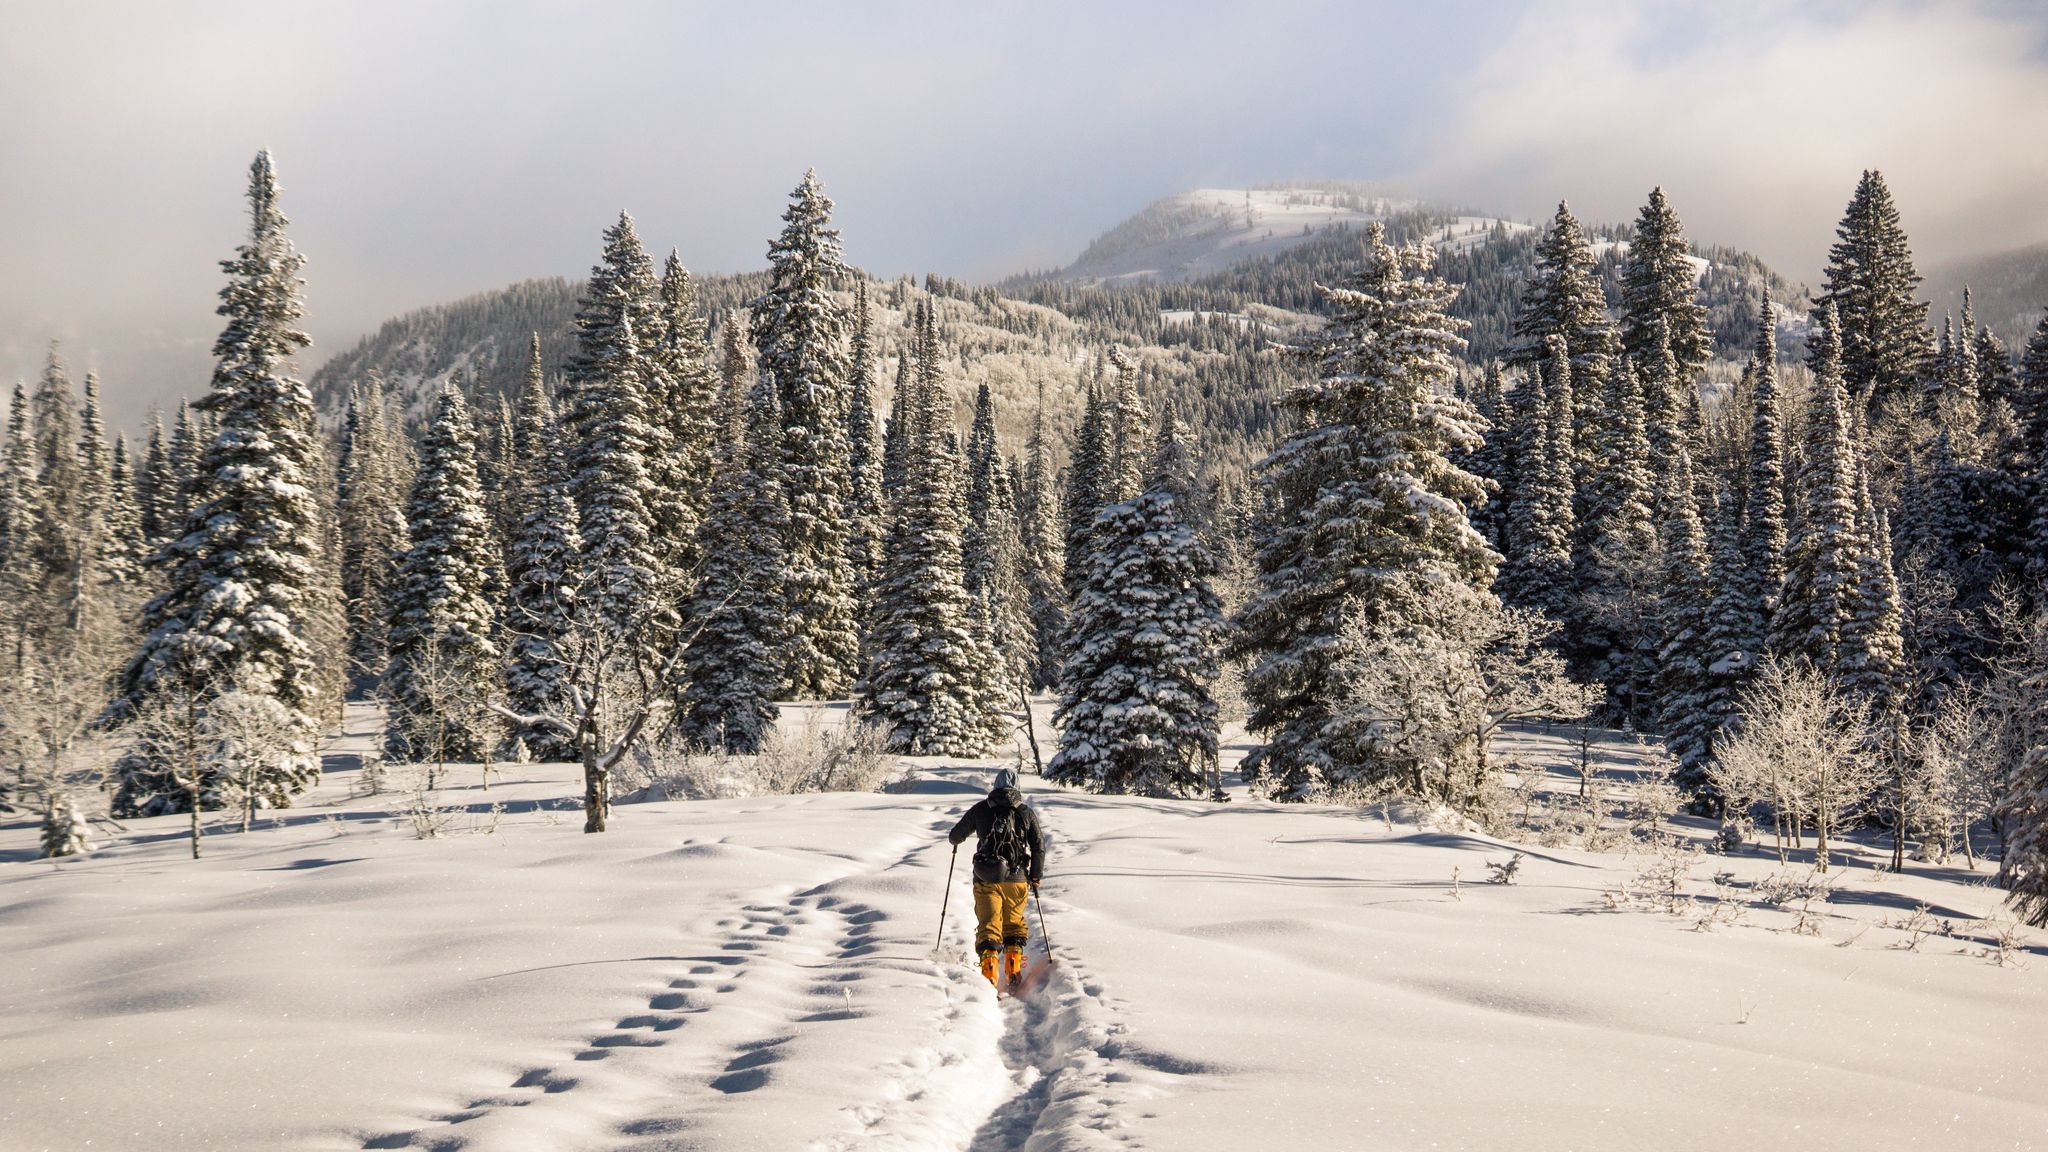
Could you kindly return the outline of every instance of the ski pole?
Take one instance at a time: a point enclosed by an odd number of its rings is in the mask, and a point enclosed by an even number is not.
[[[1042,902],[1039,898],[1037,884],[1032,884],[1030,890],[1034,905],[1037,909],[1041,925],[1041,937],[1045,943],[1048,960],[1051,956],[1051,943],[1044,916]]]
[[[952,877],[957,860],[958,844],[953,844],[952,849],[952,855],[949,861],[948,874],[942,900],[941,922],[935,942],[935,953],[943,946],[943,935],[946,919],[946,910],[949,903]]]

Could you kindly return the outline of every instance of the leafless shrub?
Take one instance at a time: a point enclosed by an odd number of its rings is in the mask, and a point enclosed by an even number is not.
[[[1502,885],[1511,885],[1516,883],[1520,868],[1525,856],[1522,852],[1516,852],[1505,862],[1486,861],[1485,865],[1490,873],[1489,882]]]

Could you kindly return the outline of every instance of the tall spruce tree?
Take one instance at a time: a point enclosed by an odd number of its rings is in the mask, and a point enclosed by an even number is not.
[[[652,647],[674,624],[671,575],[655,548],[648,457],[661,440],[651,421],[647,385],[651,368],[637,333],[659,331],[656,278],[628,214],[622,212],[617,223],[605,231],[602,258],[594,267],[576,316],[576,348],[565,373],[560,423],[570,445],[569,458],[585,556],[583,588],[592,623],[615,636],[632,636]]]
[[[1530,367],[1550,360],[1552,336],[1562,339],[1570,359],[1574,386],[1571,426],[1574,448],[1571,464],[1575,482],[1583,483],[1590,459],[1591,426],[1598,418],[1602,394],[1611,361],[1621,348],[1606,314],[1606,299],[1588,237],[1565,203],[1561,201],[1552,222],[1535,249],[1535,261],[1523,290],[1509,354],[1509,362]],[[1554,380],[1549,387],[1555,401],[1557,388]]]
[[[762,373],[776,382],[785,430],[781,473],[790,513],[784,548],[784,661],[786,690],[802,698],[840,695],[856,673],[859,653],[856,585],[846,546],[850,472],[846,432],[848,377],[845,318],[830,289],[846,273],[837,230],[829,226],[833,205],[813,171],[807,171],[783,215],[784,229],[769,247],[770,285],[752,307],[753,333]]]
[[[2026,571],[2029,579],[2038,583],[2048,578],[2048,316],[2036,328],[2025,347],[2013,387],[2015,430],[2012,452],[2022,491],[2031,514],[2027,535],[2029,543]]]
[[[650,530],[657,559],[680,589],[702,561],[697,551],[697,536],[714,472],[712,455],[719,432],[719,379],[711,363],[704,319],[699,314],[695,283],[676,252],[670,252],[659,286],[658,334],[646,352],[652,372],[648,398],[655,449],[648,460]]]
[[[1137,495],[1142,485],[1148,447],[1146,432],[1149,422],[1139,395],[1139,371],[1137,361],[1122,347],[1112,347],[1107,354],[1114,378],[1107,409],[1107,454],[1096,496],[1099,507],[1128,500]]]
[[[1507,519],[1512,480],[1510,476],[1511,452],[1515,431],[1510,425],[1510,403],[1503,384],[1499,359],[1489,359],[1481,375],[1480,382],[1472,401],[1476,414],[1484,423],[1485,443],[1460,460],[1461,466],[1485,482],[1488,495],[1484,503],[1468,510],[1468,519],[1495,551],[1510,556],[1511,539]]]
[[[1045,423],[1043,387],[1041,383],[1019,484],[1018,509],[1020,544],[1020,576],[1036,649],[1029,676],[1029,688],[1036,690],[1055,684],[1064,655],[1062,647],[1067,599],[1064,587],[1063,544],[1058,525],[1058,485]]]
[[[1077,593],[1091,567],[1088,558],[1089,535],[1095,514],[1103,505],[1112,445],[1111,419],[1099,381],[1092,374],[1086,384],[1083,415],[1067,471],[1063,492],[1064,578],[1069,601]]]
[[[152,409],[143,460],[137,474],[136,491],[141,513],[140,527],[151,551],[161,546],[169,532],[175,528],[180,518],[177,494],[178,483],[172,466],[160,412]]]
[[[857,691],[862,706],[884,730],[892,750],[913,755],[983,755],[1004,734],[1005,724],[988,688],[992,660],[973,628],[963,569],[964,481],[952,418],[953,402],[941,373],[936,328],[928,301],[920,304],[916,319],[918,368],[909,395],[897,397],[896,414],[904,440],[904,478],[892,505],[882,578],[877,588],[868,667]]]
[[[1504,574],[1505,592],[1512,601],[1560,617],[1573,606],[1572,542],[1575,537],[1574,494],[1570,411],[1573,407],[1571,365],[1562,337],[1554,339],[1547,371],[1541,366],[1531,368],[1520,390],[1526,393],[1519,406],[1521,417],[1515,452],[1517,484],[1509,514],[1509,532],[1515,549]]]
[[[1764,652],[1785,579],[1789,540],[1785,506],[1785,426],[1779,393],[1775,317],[1766,287],[1760,306],[1757,343],[1751,363],[1751,403],[1742,549],[1745,594],[1754,629],[1741,650],[1756,653]]]
[[[1927,355],[1927,305],[1914,296],[1920,282],[1899,213],[1881,173],[1865,169],[1837,230],[1837,242],[1831,246],[1823,280],[1824,290],[1815,300],[1815,317],[1830,306],[1838,313],[1843,378],[1854,399],[1879,406],[1911,393]]]
[[[683,658],[683,689],[677,729],[690,743],[738,754],[757,753],[780,713],[775,702],[782,684],[781,646],[787,619],[782,609],[783,543],[790,513],[781,479],[785,424],[775,383],[763,373],[750,381],[734,367],[745,368],[743,351],[728,359],[724,405],[726,416],[722,455],[726,462],[715,481],[698,542],[704,562],[689,608],[692,633]]]
[[[1588,544],[1578,558],[1577,586],[1581,602],[1579,614],[1591,626],[1578,640],[1597,651],[1598,678],[1607,686],[1611,711],[1641,729],[1658,722],[1656,595],[1659,543],[1643,397],[1633,362],[1624,360],[1608,377],[1601,418],[1594,431],[1596,465],[1589,475],[1584,536]]]
[[[389,659],[381,688],[389,706],[384,742],[388,756],[408,762],[480,760],[493,749],[492,725],[486,722],[486,704],[496,696],[501,656],[494,639],[494,573],[499,563],[496,537],[478,477],[476,432],[461,393],[451,381],[444,384],[420,446],[421,457],[406,509],[410,547],[400,562],[391,600]]]
[[[1713,336],[1707,325],[1705,308],[1698,300],[1698,275],[1682,225],[1660,186],[1653,189],[1636,220],[1634,234],[1622,267],[1620,340],[1623,348],[1644,375],[1647,388],[1659,381],[1653,373],[1660,324],[1679,370],[1676,377],[1663,383],[1690,385],[1712,356]],[[1664,402],[1652,396],[1652,404]]]
[[[1833,309],[1823,305],[1815,347],[1816,375],[1809,404],[1798,481],[1799,503],[1796,530],[1788,549],[1783,592],[1773,619],[1773,650],[1787,657],[1802,658],[1833,678],[1839,678],[1851,657],[1847,630],[1857,606],[1861,538],[1856,507],[1858,461],[1842,370],[1840,338]]]
[[[281,807],[313,778],[317,666],[302,631],[319,576],[321,514],[315,499],[318,431],[309,392],[293,373],[292,357],[310,341],[296,326],[302,315],[299,272],[304,262],[287,238],[272,158],[259,152],[250,169],[251,238],[222,266],[229,279],[219,311],[228,321],[216,344],[211,390],[199,407],[218,422],[218,432],[199,459],[194,486],[195,505],[180,537],[158,554],[167,586],[144,610],[145,639],[122,679],[126,698],[132,705],[167,687],[199,693],[228,686],[277,701],[298,737],[252,781],[259,802]],[[179,810],[189,793],[171,785],[168,766],[131,756],[122,760],[116,808],[131,813]]]
[[[1222,627],[1221,602],[1211,586],[1217,562],[1187,516],[1194,475],[1187,444],[1169,408],[1159,433],[1155,457],[1142,494],[1098,512],[1090,575],[1074,605],[1072,650],[1061,674],[1061,701],[1054,721],[1061,726],[1060,749],[1046,770],[1054,780],[1094,791],[1166,796],[1198,795],[1217,754],[1218,711],[1209,689],[1219,670],[1217,652]]]
[[[1325,294],[1334,316],[1312,346],[1318,377],[1288,393],[1298,425],[1261,466],[1271,510],[1268,535],[1258,555],[1259,585],[1238,615],[1234,649],[1249,661],[1245,682],[1250,728],[1269,737],[1249,768],[1260,790],[1283,798],[1306,799],[1346,780],[1375,778],[1389,769],[1353,752],[1333,732],[1333,721],[1346,705],[1345,636],[1351,624],[1429,629],[1424,600],[1462,587],[1482,596],[1498,558],[1466,521],[1464,509],[1484,495],[1480,480],[1452,464],[1448,456],[1477,446],[1476,413],[1448,393],[1461,323],[1446,314],[1456,289],[1426,274],[1430,253],[1424,248],[1393,250],[1377,223],[1370,228],[1365,266]]]
[[[526,475],[515,494],[519,529],[507,559],[507,594],[502,629],[506,636],[505,688],[512,710],[523,716],[573,715],[569,644],[578,624],[581,539],[566,458],[556,436],[556,421],[540,371],[538,337],[532,347],[530,373],[515,408],[514,445]],[[573,740],[549,725],[522,725],[512,734],[538,760],[571,760],[579,755]]]
[[[338,471],[337,513],[341,538],[341,583],[349,635],[349,663],[359,678],[379,679],[390,661],[387,640],[391,617],[391,602],[399,561],[410,547],[405,511],[406,490],[411,486],[401,433],[387,409],[381,380],[373,375],[365,388],[352,393],[344,424]]]
[[[848,474],[847,557],[858,592],[860,633],[865,636],[870,625],[873,583],[880,569],[882,535],[886,519],[883,480],[883,451],[876,399],[877,350],[865,279],[857,284],[847,412]]]

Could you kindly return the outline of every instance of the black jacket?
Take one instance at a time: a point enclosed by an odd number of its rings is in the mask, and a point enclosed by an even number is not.
[[[1044,846],[1034,810],[1024,802],[1020,790],[1013,788],[993,790],[988,797],[971,806],[948,835],[953,845],[961,844],[971,833],[983,843],[997,818],[1009,819],[1014,811],[1019,819],[1028,856],[1028,867],[1023,870],[1005,867],[1003,863],[978,851],[973,860],[973,880],[978,883],[1010,883],[1025,881],[1035,885],[1043,878]]]

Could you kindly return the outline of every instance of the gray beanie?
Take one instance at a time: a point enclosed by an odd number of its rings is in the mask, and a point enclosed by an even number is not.
[[[1007,789],[1017,787],[1017,777],[1013,770],[1006,768],[998,770],[995,776],[993,785],[993,789]]]

